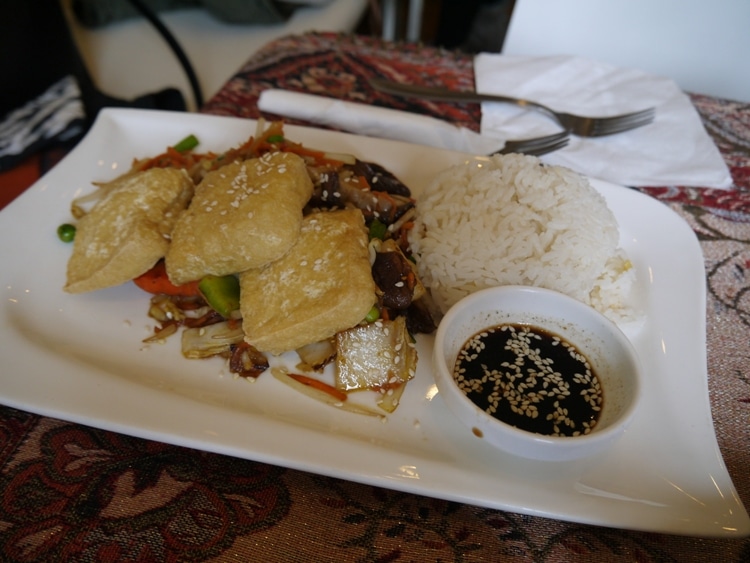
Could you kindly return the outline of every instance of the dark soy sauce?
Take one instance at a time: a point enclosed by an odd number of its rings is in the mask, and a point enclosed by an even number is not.
[[[465,343],[457,358],[453,376],[462,391],[479,407],[499,420],[523,430],[550,436],[574,436],[588,434],[598,421],[603,401],[603,395],[599,380],[585,356],[573,345],[554,333],[527,324],[502,324],[477,333]]]

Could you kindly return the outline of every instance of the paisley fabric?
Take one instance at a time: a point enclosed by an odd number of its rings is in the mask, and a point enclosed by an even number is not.
[[[135,438],[0,406],[0,561],[131,562],[173,561],[460,562],[510,561],[514,562],[609,561],[669,562],[750,561],[750,539],[708,539],[618,530],[569,523],[458,504]],[[643,189],[685,218],[698,235],[704,253],[708,283],[707,332],[710,398],[719,445],[729,472],[745,505],[750,506],[750,249],[750,105],[702,96],[691,97],[732,170],[736,190],[720,191],[664,186]],[[474,86],[471,56],[418,45],[386,43],[371,38],[312,33],[278,40],[254,56],[203,109],[207,113],[258,118],[255,102],[261,90],[271,87],[326,94],[346,99],[425,113],[478,129],[479,105],[400,100],[371,90],[367,77],[378,76],[465,88]]]

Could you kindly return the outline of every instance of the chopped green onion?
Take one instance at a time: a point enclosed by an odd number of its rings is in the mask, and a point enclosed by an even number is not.
[[[60,240],[67,243],[73,241],[75,237],[76,232],[76,228],[74,225],[65,223],[59,226],[57,230],[57,233]]]
[[[387,233],[387,225],[381,222],[379,219],[375,218],[372,222],[369,229],[369,236],[370,240],[377,238],[384,241]]]
[[[267,138],[267,142],[272,143],[279,143],[284,141],[284,139],[283,135],[272,135]]]
[[[181,152],[186,152],[198,146],[199,142],[196,136],[191,134],[183,139],[173,147],[176,151]]]

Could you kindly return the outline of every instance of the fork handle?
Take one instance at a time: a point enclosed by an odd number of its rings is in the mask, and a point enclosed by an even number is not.
[[[375,89],[387,93],[400,96],[413,97],[444,101],[471,102],[479,102],[486,101],[512,104],[522,107],[528,107],[541,111],[560,124],[560,120],[554,111],[543,105],[529,100],[498,95],[486,94],[470,91],[459,91],[444,88],[405,84],[379,79],[371,79],[370,82]]]

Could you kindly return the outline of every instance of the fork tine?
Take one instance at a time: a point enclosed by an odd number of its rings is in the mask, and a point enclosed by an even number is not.
[[[594,120],[593,127],[589,134],[593,136],[612,134],[629,130],[646,125],[652,122],[654,118],[654,110],[650,109],[623,115],[607,118],[603,118]]]
[[[655,112],[653,108],[645,110],[639,111],[626,114],[608,117],[586,117],[569,114],[558,113],[560,120],[564,127],[568,128],[572,134],[583,137],[602,136],[608,135],[625,131],[646,125],[653,121]]]
[[[516,145],[530,149],[555,143],[562,140],[567,140],[569,135],[567,131],[561,131],[561,132],[547,136],[515,141]]]
[[[648,108],[648,109],[636,111],[629,113],[608,117],[595,118],[598,122],[606,123],[612,121],[624,120],[631,119],[637,119],[650,116],[653,117],[654,113],[654,108]]]
[[[569,140],[568,136],[555,142],[537,146],[538,147],[529,148],[518,152],[522,152],[525,154],[533,156],[539,156],[553,152],[561,149],[568,145]]]
[[[636,122],[651,121],[654,117],[654,110],[645,110],[641,112],[638,112],[607,118],[600,119],[596,120],[601,126],[616,125],[623,123]]]
[[[496,154],[522,153],[532,155],[540,155],[557,150],[567,145],[568,141],[568,131],[563,131],[558,133],[541,137],[514,141],[507,141],[505,147]]]
[[[627,131],[650,124],[653,120],[655,116],[646,114],[642,116],[635,116],[625,119],[611,121],[597,124],[589,133],[590,136],[600,136],[613,134]]]

